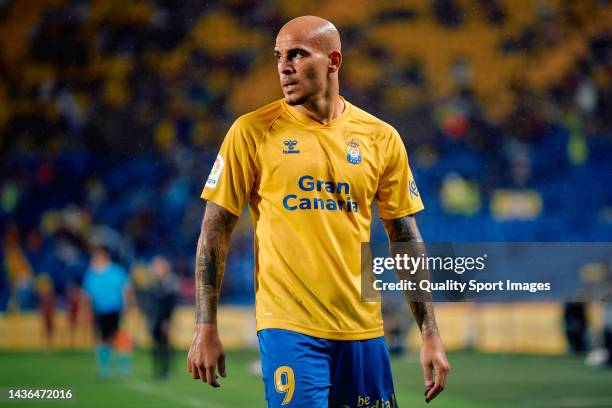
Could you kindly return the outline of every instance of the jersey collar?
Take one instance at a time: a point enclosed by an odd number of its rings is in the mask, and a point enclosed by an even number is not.
[[[286,103],[284,99],[281,100],[283,105],[285,109],[294,119],[303,124],[310,127],[330,128],[335,127],[345,122],[349,117],[351,108],[351,104],[347,101],[341,96],[339,96],[344,103],[344,109],[342,113],[337,117],[331,121],[325,124],[322,124],[311,118],[305,115],[292,106]]]

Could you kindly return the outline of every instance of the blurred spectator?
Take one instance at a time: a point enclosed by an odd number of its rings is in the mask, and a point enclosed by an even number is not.
[[[454,0],[434,0],[433,4],[434,10],[435,15],[437,20],[440,24],[452,27],[459,25],[463,21],[463,17],[461,12],[458,6]]]
[[[81,290],[77,284],[71,281],[66,291],[66,301],[67,317],[69,326],[70,344],[73,349],[75,344],[77,330],[82,319],[81,318],[83,311],[81,306],[82,302],[81,295],[80,297]]]
[[[574,354],[582,353],[588,350],[588,336],[587,338],[588,323],[586,313],[586,303],[569,302],[564,305],[564,315],[565,331],[570,351]]]
[[[607,359],[606,363],[608,367],[612,368],[612,290],[602,299],[604,311],[603,332],[603,346],[607,352]],[[606,280],[609,287],[612,283],[612,256],[610,256],[607,263],[607,267]]]
[[[49,276],[44,274],[38,275],[37,282],[38,302],[43,324],[43,330],[44,340],[47,350],[52,349],[52,344],[55,326],[55,322],[54,318],[55,314],[56,298],[52,282]]]
[[[9,295],[9,288],[8,281],[5,270],[3,256],[0,252],[0,313],[6,309],[8,303]]]
[[[464,180],[460,175],[450,173],[445,177],[440,191],[441,197],[440,197],[443,208],[450,214],[459,214],[468,216],[475,214],[480,210],[481,202],[480,192],[476,183]]]
[[[12,295],[9,301],[9,306],[18,311],[21,310],[33,309],[36,305],[36,289],[34,284],[33,273],[31,266],[21,247],[18,227],[14,224],[10,224],[6,229],[4,236],[4,245],[3,249],[4,257],[4,264],[8,274],[9,285]]]
[[[506,12],[502,3],[500,0],[479,0],[480,6],[486,15],[489,22],[493,24],[499,24],[505,21],[506,17]]]
[[[604,307],[604,331],[603,329],[604,347],[607,352],[607,359],[606,364],[612,368],[612,297],[603,303]]]

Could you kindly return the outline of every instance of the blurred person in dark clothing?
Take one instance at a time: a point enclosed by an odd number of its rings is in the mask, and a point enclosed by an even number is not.
[[[612,290],[602,299],[603,303],[603,345],[607,352],[607,359],[606,363],[609,368],[612,368]],[[612,286],[612,255],[608,261],[607,283],[608,287]]]
[[[564,304],[564,319],[566,336],[571,354],[578,354],[587,351],[588,347],[588,340],[587,336],[588,328],[588,324],[586,310],[586,303],[576,302],[568,302]]]
[[[53,284],[49,276],[45,274],[40,274],[37,279],[37,289],[39,310],[42,318],[44,335],[45,346],[47,350],[51,350],[53,340],[55,325],[55,312],[56,298]]]
[[[604,313],[603,342],[603,346],[607,352],[607,356],[606,363],[608,367],[612,368],[612,296],[608,296],[603,303]]]
[[[2,253],[0,251],[0,312],[5,311],[7,307],[9,296],[9,291],[8,278],[5,270],[4,263],[4,258]]]
[[[69,325],[70,335],[70,341],[71,349],[75,347],[77,328],[79,323],[79,319],[81,315],[81,305],[80,288],[76,282],[70,282],[66,290],[66,300],[67,316]]]
[[[170,344],[169,334],[170,324],[173,312],[177,304],[179,296],[179,283],[177,278],[172,272],[172,267],[168,259],[162,256],[156,256],[151,260],[150,268],[152,279],[151,285],[149,291],[148,311],[149,325],[153,342],[152,348],[152,352],[154,375],[159,378],[167,378],[169,374],[172,356],[172,350]]]

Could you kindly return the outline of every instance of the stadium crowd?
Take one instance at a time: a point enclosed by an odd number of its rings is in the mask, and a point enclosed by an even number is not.
[[[281,96],[271,49],[277,29],[289,17],[309,11],[290,1],[129,1],[0,1],[0,230],[2,234],[0,273],[0,311],[37,308],[40,277],[49,277],[62,305],[68,302],[71,285],[80,284],[87,266],[90,237],[97,237],[113,248],[115,257],[135,274],[155,255],[166,255],[180,279],[181,300],[191,302],[194,249],[204,205],[198,197],[231,118]],[[344,38],[343,96],[394,125],[403,137],[426,209],[419,222],[426,241],[609,241],[612,236],[612,83],[612,4],[608,1],[547,1],[457,0],[416,1],[411,9],[393,1],[373,2],[353,0],[349,9],[340,2],[316,1],[324,17],[336,22]],[[227,302],[251,302],[253,283],[251,226],[243,216],[234,237],[221,298]],[[373,240],[385,239],[381,226],[373,227]]]

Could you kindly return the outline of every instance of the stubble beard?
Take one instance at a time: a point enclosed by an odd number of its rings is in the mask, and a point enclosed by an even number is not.
[[[285,95],[285,101],[288,105],[292,106],[301,105],[305,103],[307,99],[308,98],[304,95],[296,96],[291,96]]]

